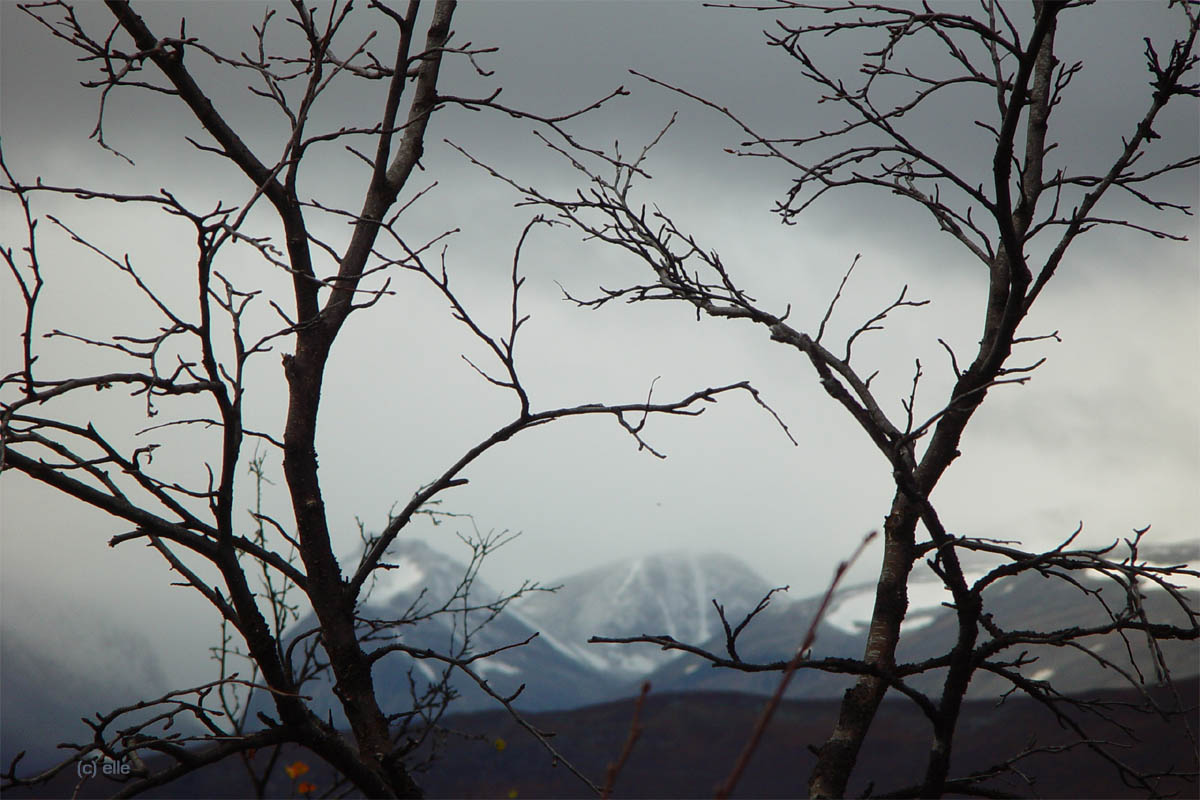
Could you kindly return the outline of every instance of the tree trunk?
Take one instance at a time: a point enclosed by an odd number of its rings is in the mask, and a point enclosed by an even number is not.
[[[884,553],[864,658],[866,664],[885,674],[895,666],[894,653],[907,607],[907,583],[913,561],[914,532],[919,513],[915,504],[898,490],[884,528]],[[838,721],[833,731],[819,752],[817,764],[809,780],[809,795],[815,798],[842,797],[867,732],[887,689],[886,679],[875,675],[864,675],[844,695]]]

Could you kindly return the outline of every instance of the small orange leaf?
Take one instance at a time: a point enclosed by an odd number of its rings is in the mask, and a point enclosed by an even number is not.
[[[494,746],[496,750],[502,752],[506,749],[507,745],[506,740],[498,736],[494,741]]]
[[[307,795],[317,790],[317,785],[307,781],[302,781],[297,785],[297,790],[300,794]]]
[[[309,766],[304,762],[298,760],[285,767],[285,771],[289,778],[294,779],[303,775],[309,771]]]

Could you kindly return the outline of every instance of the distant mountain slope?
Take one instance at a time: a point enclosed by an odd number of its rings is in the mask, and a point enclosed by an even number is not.
[[[1109,618],[1097,600],[1060,580],[1049,580],[1033,572],[996,583],[985,591],[985,601],[997,624],[1008,630],[1055,631],[1069,627],[1099,625]],[[897,655],[898,662],[914,662],[949,651],[957,633],[955,614],[940,603],[950,601],[949,592],[926,570],[916,570],[909,590],[910,606]],[[745,661],[762,663],[790,658],[810,623],[820,598],[813,597],[794,601],[778,600],[746,629],[738,641],[738,653]],[[814,657],[861,657],[866,627],[874,597],[874,584],[862,584],[839,591],[820,627],[813,650]],[[1129,687],[1120,673],[1103,667],[1089,654],[1071,646],[1027,646],[1012,651],[1012,656],[1025,649],[1036,661],[1022,670],[1026,676],[1057,681],[1063,691]],[[701,659],[689,655],[665,664],[648,676],[654,686],[665,691],[743,691],[769,693],[776,687],[779,673],[744,673],[726,669],[714,669]],[[1152,683],[1157,675],[1143,636],[1129,633],[1123,640],[1120,636],[1094,637],[1083,642],[1094,653],[1114,661],[1132,675],[1138,670]],[[796,676],[787,694],[799,698],[837,698],[852,683],[852,677],[804,670]],[[1200,674],[1200,644],[1195,641],[1168,641],[1160,644],[1168,668],[1176,679]],[[1188,622],[1163,590],[1146,588],[1143,605],[1149,618],[1186,626]],[[968,693],[975,698],[997,697],[1011,687],[1003,678],[981,671],[973,679]],[[1113,609],[1123,606],[1123,596],[1112,582],[1081,577],[1081,584],[1106,600]],[[941,673],[936,672],[910,680],[915,689],[936,693],[940,688]],[[692,642],[720,655],[726,654],[723,634],[702,642]],[[1185,592],[1193,607],[1200,605],[1200,593],[1193,589]],[[627,693],[634,694],[634,684],[628,685]]]
[[[509,696],[525,685],[515,704],[525,710],[572,707],[613,697],[620,683],[597,671],[556,645],[550,637],[538,636],[527,644],[474,663],[472,667],[498,693]],[[396,567],[381,574],[359,616],[366,618],[386,620],[403,618],[414,609],[428,611],[440,608],[455,596],[468,567],[419,541],[402,541],[393,546],[386,561]],[[470,653],[479,653],[522,642],[538,632],[521,614],[506,612],[480,627],[489,614],[486,610],[464,611],[461,602],[454,602],[450,611],[396,630],[404,645],[449,654],[461,650],[463,630],[470,630]],[[373,676],[381,707],[395,712],[411,707],[411,677],[418,691],[438,680],[448,665],[433,659],[416,659],[396,652],[376,663]],[[450,683],[460,695],[454,709],[492,708],[496,704],[471,679],[454,669]],[[334,700],[328,673],[323,681],[306,685],[302,691],[314,697],[314,709],[321,715],[331,714],[336,724],[345,725],[340,705]],[[502,595],[479,579],[473,585],[468,599],[472,605],[493,601]],[[260,711],[273,712],[262,694],[253,698],[251,720]],[[314,626],[314,620],[307,616],[292,627],[297,634]],[[378,639],[371,647],[387,644]]]
[[[25,624],[0,627],[0,761],[6,769],[19,752],[27,753],[21,763],[23,769],[45,768],[66,758],[69,752],[58,748],[58,743],[89,741],[93,733],[80,719],[165,693],[166,678],[151,651],[151,643],[138,634],[118,630],[92,631],[78,629],[48,628],[62,635],[81,659],[74,663],[46,643],[45,633]]]

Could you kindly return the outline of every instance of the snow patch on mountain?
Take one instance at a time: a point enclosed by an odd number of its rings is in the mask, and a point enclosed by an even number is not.
[[[1175,587],[1181,590],[1188,591],[1200,591],[1200,575],[1175,574],[1166,579],[1166,582]],[[1166,592],[1166,588],[1155,582],[1144,580],[1139,580],[1139,586],[1144,590]],[[1153,565],[1156,566],[1175,566],[1173,565]]]
[[[425,580],[426,572],[418,561],[408,555],[404,555],[397,558],[383,560],[388,568],[376,569],[373,574],[374,586],[372,590],[372,596],[380,599],[391,598],[398,594],[406,593],[418,588]]]
[[[606,668],[606,661],[593,650],[565,643],[548,630],[539,627],[539,622],[522,614],[520,610],[514,606],[510,606],[505,613],[533,630],[538,631],[539,639],[561,654],[570,659],[581,663],[590,668],[599,670]]]
[[[415,660],[415,667],[424,677],[427,681],[436,682],[437,676],[433,668],[424,660],[417,659],[419,660]]]
[[[682,641],[704,642],[722,629],[711,600],[715,599],[727,609],[727,618],[735,622],[755,607],[769,587],[751,570],[735,558],[715,553],[671,552],[617,562],[562,579],[563,588],[556,593],[524,597],[512,606],[521,619],[544,635],[548,644],[593,669],[628,676],[640,676],[681,655],[678,651],[666,651],[649,644],[588,644],[590,636],[625,637],[667,635]]]
[[[944,584],[931,573],[914,570],[907,590],[909,606],[901,629],[903,633],[910,633],[930,625],[941,615],[950,611],[944,604],[952,602],[952,596]],[[849,587],[836,593],[823,621],[846,633],[859,634],[865,631],[869,626],[874,607],[876,587],[874,583],[864,583]],[[983,575],[983,570],[975,573],[969,572],[965,574],[968,586]]]
[[[474,669],[476,673],[485,678],[492,674],[507,675],[516,675],[521,673],[521,669],[512,665],[499,660],[494,658],[485,659],[474,662]]]
[[[946,606],[953,602],[952,595],[936,575],[923,564],[913,570],[907,589],[909,605],[902,627],[902,633],[911,633],[928,626],[942,615],[952,611]],[[846,633],[861,634],[869,627],[875,599],[875,583],[864,583],[848,587],[836,593],[823,621]],[[1185,545],[1167,545],[1158,551],[1148,548],[1140,554],[1139,563],[1154,567],[1177,566],[1181,563],[1195,563]],[[962,564],[967,585],[971,586],[1001,561],[980,558]],[[985,591],[992,600],[1014,592],[1019,582],[1007,577],[989,585]],[[1172,575],[1168,582],[1184,591],[1200,591],[1200,575]],[[1140,580],[1139,585],[1144,592],[1165,592],[1164,587],[1151,581]],[[1099,571],[1091,571],[1097,579],[1111,580]]]

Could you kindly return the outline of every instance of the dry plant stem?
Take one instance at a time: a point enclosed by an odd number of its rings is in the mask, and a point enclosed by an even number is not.
[[[606,769],[605,782],[600,794],[601,797],[607,799],[611,796],[616,780],[631,754],[643,731],[643,727],[639,723],[640,714],[651,686],[649,681],[643,681],[639,694],[635,702],[627,738],[616,761],[609,764]]]
[[[815,641],[818,627],[824,616],[836,590],[846,572],[869,544],[878,535],[878,531],[871,531],[865,536],[849,559],[838,564],[833,579],[827,589],[799,647],[785,668],[775,691],[764,707],[747,741],[727,777],[715,790],[714,797],[723,800],[731,795],[759,745],[774,714],[780,704],[794,674]]]

